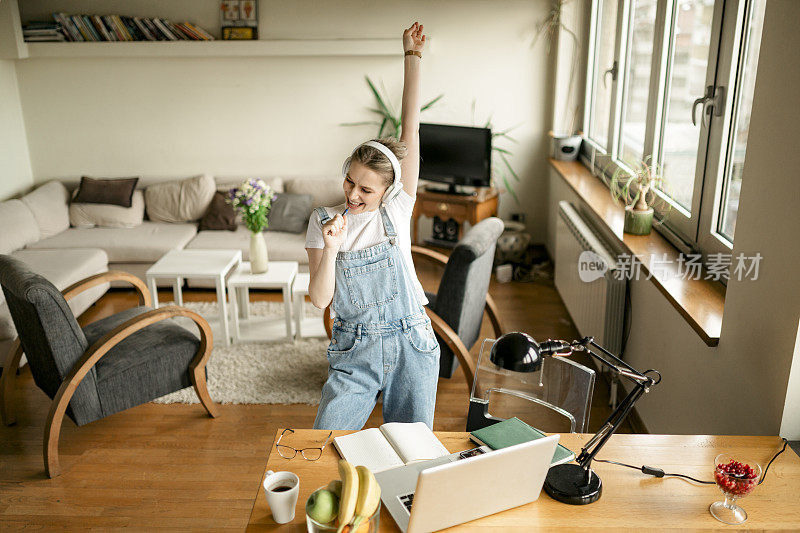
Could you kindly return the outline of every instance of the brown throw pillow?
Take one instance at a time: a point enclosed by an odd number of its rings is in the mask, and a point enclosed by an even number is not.
[[[78,191],[72,202],[81,203],[109,204],[116,205],[128,208],[132,206],[132,197],[139,178],[137,177],[113,179],[95,179],[83,176]]]
[[[208,209],[200,221],[199,228],[200,231],[207,230],[221,230],[236,231],[237,227],[236,220],[236,213],[233,207],[226,202],[228,195],[226,192],[217,191],[214,195]]]

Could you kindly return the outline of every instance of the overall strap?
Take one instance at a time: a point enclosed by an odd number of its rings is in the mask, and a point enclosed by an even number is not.
[[[321,224],[324,224],[328,222],[331,218],[328,214],[327,210],[323,207],[318,207],[314,209],[317,213],[319,217]]]
[[[380,206],[380,212],[382,219],[385,233],[387,237],[389,237],[393,245],[397,234],[393,225],[384,207]]]

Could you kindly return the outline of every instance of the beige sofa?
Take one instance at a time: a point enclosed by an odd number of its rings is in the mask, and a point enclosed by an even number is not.
[[[79,228],[69,226],[69,189],[76,187],[76,183],[56,182],[46,183],[19,199],[11,199],[0,203],[0,254],[8,254],[22,260],[61,289],[85,277],[108,270],[123,270],[134,274],[143,279],[147,269],[170,249],[240,249],[244,260],[249,260],[249,231],[241,224],[236,231],[198,230],[198,221],[175,223],[146,220],[136,227],[105,227]],[[293,178],[264,178],[276,192],[313,195],[313,205],[334,205],[341,202],[343,197],[340,178],[297,177]],[[307,255],[304,248],[305,233],[268,231],[264,233],[270,260],[293,260],[299,262],[302,270],[307,270]],[[0,292],[0,366],[16,334],[4,297]],[[108,286],[100,286],[69,302],[77,317],[107,291]],[[243,178],[215,177],[217,190],[223,190],[241,182]],[[140,180],[139,188],[144,188],[164,180]],[[189,281],[191,287],[203,287],[203,283]]]

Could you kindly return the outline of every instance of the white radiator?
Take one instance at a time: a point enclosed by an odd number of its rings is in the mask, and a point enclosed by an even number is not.
[[[614,276],[617,270],[616,259],[605,245],[569,202],[560,201],[555,248],[555,286],[581,336],[593,336],[596,342],[614,354],[619,355],[622,348],[626,284],[624,276]],[[584,278],[597,277],[591,282],[584,281],[579,273],[579,265],[583,258],[583,265],[587,266],[587,259],[602,259],[608,269],[601,275],[602,270],[584,269]],[[583,253],[587,251],[593,252],[597,257]]]

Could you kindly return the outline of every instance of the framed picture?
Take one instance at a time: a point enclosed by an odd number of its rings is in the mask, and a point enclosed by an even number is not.
[[[258,39],[258,25],[257,0],[221,0],[220,5],[220,25],[223,40],[251,40]]]
[[[225,25],[231,24],[237,22],[241,17],[240,0],[222,0],[220,6],[220,13],[222,24]]]
[[[250,40],[257,39],[257,29],[253,27],[239,26],[222,27],[222,40]]]

